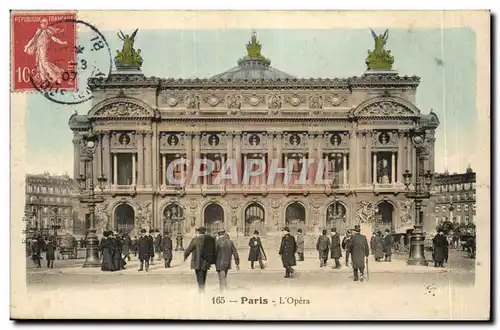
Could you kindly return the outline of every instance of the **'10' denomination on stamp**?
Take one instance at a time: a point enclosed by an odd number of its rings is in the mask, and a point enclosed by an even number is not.
[[[14,13],[12,19],[12,46],[12,57],[11,70],[13,91],[26,91],[35,90],[35,86],[52,85],[57,85],[60,90],[75,90],[77,86],[75,67],[76,55],[74,50],[76,42],[76,25],[69,21],[76,19],[76,12],[39,12],[35,13]]]

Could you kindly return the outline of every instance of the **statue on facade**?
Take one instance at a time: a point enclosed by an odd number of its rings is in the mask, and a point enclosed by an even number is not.
[[[391,54],[391,50],[385,50],[385,46],[388,38],[388,30],[385,31],[383,35],[378,35],[370,28],[375,43],[375,47],[373,51],[368,50],[368,57],[366,58],[366,62],[368,69],[383,70],[391,70],[392,66],[394,62],[394,58]]]
[[[401,224],[411,224],[413,221],[412,216],[413,212],[412,209],[413,205],[413,201],[411,200],[407,200],[403,201],[400,201],[401,217],[400,216],[401,222]]]
[[[370,201],[366,201],[362,200],[357,202],[357,218],[360,224],[361,223],[371,223],[373,218],[374,213],[374,209],[373,205]]]
[[[117,54],[115,57],[115,63],[117,68],[130,66],[134,66],[138,68],[143,64],[143,60],[140,54],[141,50],[139,49],[136,51],[134,47],[135,38],[138,31],[137,29],[130,35],[125,35],[121,30],[117,35],[123,42],[122,51],[117,50]]]
[[[377,176],[380,181],[377,180],[377,182],[384,184],[386,184],[390,183],[389,177],[389,173],[388,162],[386,159],[381,159],[378,163],[377,169],[378,171]]]

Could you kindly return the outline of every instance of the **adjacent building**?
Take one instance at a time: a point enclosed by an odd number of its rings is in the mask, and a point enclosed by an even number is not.
[[[409,131],[419,125],[426,130],[426,156],[423,163],[426,170],[434,171],[434,133],[440,122],[434,112],[424,114],[414,103],[420,78],[403,76],[392,70],[390,53],[377,46],[367,60],[368,70],[359,77],[322,79],[300,79],[271,66],[271,61],[263,55],[257,38],[254,34],[247,46],[247,55],[237,61],[237,66],[207,79],[167,79],[143,76],[139,65],[117,65],[117,70],[105,81],[89,80],[94,102],[86,115],[71,115],[69,125],[74,134],[74,177],[86,178],[87,184],[82,183],[82,194],[88,194],[89,171],[93,171],[95,188],[99,186],[98,178],[107,178],[99,193],[105,199],[96,209],[98,231],[105,229],[136,231],[140,228],[155,228],[193,234],[196,227],[205,226],[212,232],[222,227],[234,235],[250,235],[256,228],[264,235],[272,235],[288,225],[294,231],[301,227],[307,234],[317,234],[321,229],[335,227],[342,233],[360,222],[367,233],[376,228],[391,228],[399,233],[413,227],[412,203],[405,197],[404,170],[413,169],[417,159]],[[304,171],[311,182],[306,185],[289,184],[279,180],[269,185],[266,175],[251,177],[248,184],[241,183],[245,164],[252,160],[262,160],[268,165],[276,158],[281,166],[292,161],[291,178],[297,178]],[[81,152],[82,134],[90,130],[98,134],[92,166],[86,166]],[[191,183],[195,159],[210,159],[215,165],[215,171]],[[228,159],[235,160],[239,182],[217,181],[216,176]],[[188,163],[174,166],[173,179],[187,179],[184,185],[176,185],[166,171],[174,161]],[[88,218],[88,210],[76,201],[75,208],[78,222]],[[305,167],[307,160],[326,163],[325,170],[319,175],[316,166]],[[374,61],[387,57],[388,61],[378,67]],[[314,179],[317,175],[330,183],[317,183]]]
[[[73,233],[73,213],[72,190],[75,186],[75,181],[67,175],[52,175],[47,172],[42,174],[30,174],[26,175],[25,184],[26,189],[25,193],[26,197],[25,202],[25,226],[28,232],[32,234],[37,232],[46,235],[53,235],[55,230],[58,234]]]
[[[456,173],[450,174],[447,172],[440,174],[435,174],[434,179],[435,195],[433,198],[435,205],[435,224],[437,225],[445,221],[448,221],[461,224],[475,224],[474,218],[476,214],[476,174],[469,165],[465,173]]]

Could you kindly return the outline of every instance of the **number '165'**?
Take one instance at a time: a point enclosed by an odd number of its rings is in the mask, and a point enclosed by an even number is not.
[[[34,76],[36,72],[34,67],[31,69],[27,67],[25,67],[21,69],[21,67],[17,67],[16,71],[17,73],[17,81],[20,82],[29,82],[30,80],[30,75],[33,76]]]

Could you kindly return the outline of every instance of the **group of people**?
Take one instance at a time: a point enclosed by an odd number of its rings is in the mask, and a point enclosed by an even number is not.
[[[221,291],[227,289],[227,275],[231,267],[233,257],[238,271],[239,269],[240,261],[238,253],[234,244],[227,233],[223,229],[217,233],[217,237],[207,234],[206,228],[201,227],[197,229],[198,235],[192,240],[187,248],[184,252],[184,262],[191,254],[191,267],[194,271],[200,292],[204,291],[206,280],[208,270],[214,265],[219,277],[219,284]],[[285,271],[285,278],[291,278],[294,271],[293,268],[296,264],[295,254],[297,253],[297,244],[295,238],[291,235],[288,227],[284,227],[283,234],[279,251]],[[251,264],[253,270],[255,262],[258,262],[261,269],[265,268],[263,261],[267,259],[258,231],[254,231],[254,235],[250,238],[249,243],[250,250],[248,259]]]
[[[330,237],[327,234],[327,230],[323,230],[321,235],[318,239],[316,244],[316,248],[319,254],[320,267],[326,267],[328,258],[330,251],[330,257],[335,261],[335,265],[331,268],[337,269],[341,267],[340,261],[339,261],[342,256],[341,245],[341,240],[336,228],[332,228]],[[299,241],[299,236],[301,237],[300,241],[303,242],[302,234],[302,230],[299,230],[298,239]],[[299,255],[303,261],[303,254],[299,254]]]
[[[30,240],[30,250],[31,258],[37,268],[41,268],[42,251],[45,251],[45,258],[47,262],[47,268],[54,268],[54,262],[56,255],[57,245],[56,241],[54,237],[50,236],[45,239],[41,236],[38,236]]]
[[[392,250],[393,245],[394,241],[389,229],[386,229],[383,237],[381,231],[374,232],[370,240],[370,248],[376,262],[380,262],[383,257],[385,262],[391,262]]]
[[[110,231],[105,231],[99,245],[102,263],[101,264],[101,270],[106,271],[116,271],[124,269],[127,261],[131,261],[130,252],[139,257],[140,265],[139,271],[144,271],[148,272],[150,264],[154,264],[155,253],[159,260],[163,259],[165,268],[170,268],[172,259],[172,241],[168,232],[161,236],[158,230],[152,230],[141,229],[139,238],[135,237],[132,240],[128,234],[120,234]]]

